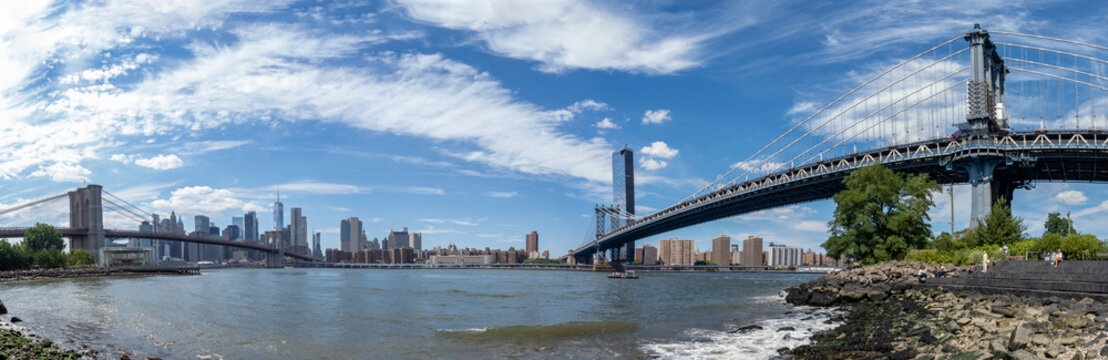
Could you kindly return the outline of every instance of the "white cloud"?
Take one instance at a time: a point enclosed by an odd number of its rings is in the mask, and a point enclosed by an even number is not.
[[[586,111],[595,111],[608,110],[611,108],[608,104],[590,99],[579,101],[571,105],[568,110],[575,113],[580,113]]]
[[[433,226],[429,226],[425,229],[412,231],[415,233],[421,233],[425,235],[430,234],[458,233],[464,233],[463,231],[455,229],[438,229]]]
[[[1054,199],[1065,204],[1070,205],[1079,205],[1083,204],[1088,201],[1088,199],[1083,192],[1075,190],[1069,190],[1063,191],[1055,195]]]
[[[805,220],[793,222],[792,228],[797,231],[818,232],[824,233],[828,231],[828,225],[826,222],[811,220]]]
[[[643,169],[652,171],[667,167],[668,166],[668,162],[647,157],[643,157],[639,159],[640,165]]]
[[[794,104],[786,113],[786,115],[808,115],[816,110],[816,103],[809,101],[801,101]]]
[[[620,129],[619,125],[618,125],[613,122],[612,122],[610,118],[603,118],[603,119],[595,124],[596,127],[602,129]]]
[[[492,192],[487,192],[486,195],[490,197],[503,198],[510,198],[515,197],[519,195],[519,193],[514,191],[510,192],[506,192],[490,191]]]
[[[186,47],[196,57],[171,70],[150,77],[127,88],[75,88],[61,93],[56,101],[44,106],[46,114],[63,120],[38,124],[17,121],[13,137],[32,141],[16,145],[11,155],[0,154],[0,177],[10,177],[44,160],[69,158],[72,163],[92,156],[106,139],[140,135],[166,134],[183,130],[198,132],[243,123],[305,120],[343,123],[354,128],[441,140],[457,140],[461,146],[473,146],[462,159],[530,174],[571,176],[594,181],[607,181],[609,144],[601,138],[582,139],[558,129],[566,110],[547,111],[529,103],[517,101],[500,83],[474,68],[436,55],[413,54],[393,55],[387,53],[363,61],[364,66],[321,65],[322,60],[341,58],[388,39],[388,35],[344,36],[319,36],[290,27],[271,25],[234,29],[241,42],[230,46],[215,46],[197,41]],[[210,143],[201,150],[228,148],[242,143]],[[600,107],[599,102],[585,101],[577,105],[582,109]],[[68,140],[59,144],[45,135]]]
[[[57,162],[47,166],[41,167],[30,175],[33,177],[38,176],[45,176],[56,182],[86,182],[89,180],[88,175],[90,175],[91,171],[77,164]]]
[[[567,68],[606,69],[653,73],[672,73],[699,65],[698,55],[700,43],[713,36],[705,34],[681,34],[660,27],[667,22],[658,15],[633,18],[631,8],[608,9],[600,4],[577,0],[559,0],[523,2],[484,0],[454,1],[400,0],[399,3],[412,18],[445,28],[472,32],[490,51],[503,56],[540,62],[539,70],[558,73]]]
[[[666,109],[661,109],[657,110],[648,110],[644,113],[644,117],[642,119],[642,124],[660,124],[666,121],[671,120],[671,114],[670,110]]]
[[[640,149],[640,153],[646,155],[666,159],[671,159],[678,154],[678,150],[670,148],[665,142],[661,141],[655,141],[649,146],[644,147]]]
[[[228,210],[235,210],[235,212],[263,211],[267,209],[262,205],[247,202],[236,196],[234,192],[227,189],[216,189],[206,186],[190,186],[176,189],[171,192],[169,199],[157,199],[147,204],[151,210],[161,213],[168,213],[175,210],[178,214],[202,214],[210,216],[214,216]]]
[[[446,219],[428,218],[419,219],[420,222],[424,222],[438,224],[444,224],[448,223],[457,225],[468,226],[477,226],[478,224],[468,219]]]
[[[173,154],[168,155],[158,155],[150,158],[138,159],[134,160],[134,164],[158,170],[164,170],[173,169],[182,166],[183,162],[180,158]]]

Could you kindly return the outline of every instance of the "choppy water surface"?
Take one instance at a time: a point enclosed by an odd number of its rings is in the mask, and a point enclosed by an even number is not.
[[[206,271],[203,275],[53,280],[0,284],[0,299],[31,331],[70,346],[85,344],[109,353],[118,349],[169,359],[372,358],[730,358],[741,359],[773,357],[779,347],[804,344],[812,332],[833,326],[822,322],[832,315],[826,310],[800,309],[784,304],[779,295],[782,289],[812,279],[812,275],[729,273],[641,273],[638,280],[610,280],[602,273],[572,271],[480,270],[231,269]],[[739,334],[728,331],[752,323],[766,328]],[[796,330],[777,331],[788,325]]]

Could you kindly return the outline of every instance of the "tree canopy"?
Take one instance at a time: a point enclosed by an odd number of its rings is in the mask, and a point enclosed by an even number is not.
[[[911,250],[925,247],[931,234],[928,211],[934,204],[931,193],[942,189],[925,174],[907,175],[898,174],[878,164],[874,164],[854,171],[843,181],[846,189],[834,195],[833,199],[837,205],[833,220],[829,223],[831,235],[823,245],[830,257],[837,258],[844,254],[847,258],[867,264],[902,259]]]
[[[24,234],[23,244],[31,253],[43,250],[56,250],[60,251],[64,249],[64,243],[62,239],[62,233],[50,225],[38,223],[36,225],[26,230]]]
[[[1045,230],[1044,235],[1049,234],[1053,234],[1065,237],[1064,236],[1077,233],[1072,224],[1070,219],[1062,217],[1059,212],[1050,212],[1044,225]]]
[[[1006,200],[1002,196],[993,205],[990,214],[983,220],[978,220],[977,227],[972,233],[975,245],[980,246],[1001,246],[1007,244],[1012,244],[1023,240],[1023,233],[1028,228],[1023,223],[1021,218],[1013,217]]]

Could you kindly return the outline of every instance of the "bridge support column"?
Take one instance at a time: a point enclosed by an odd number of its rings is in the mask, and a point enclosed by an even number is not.
[[[623,253],[622,258],[626,264],[633,264],[635,260],[634,256],[635,252],[635,241],[631,241],[624,244],[620,251]]]
[[[83,188],[68,192],[69,204],[70,228],[87,229],[86,234],[70,236],[69,245],[70,251],[81,249],[90,252],[99,263],[100,249],[105,246],[105,234],[103,226],[103,218],[101,193],[103,188],[99,185],[89,185]]]
[[[266,257],[266,268],[283,268],[285,265],[285,258],[283,250],[276,252],[269,252],[265,253]]]
[[[1006,198],[1010,204],[1013,193],[1018,185],[1013,181],[1004,177],[993,176],[997,166],[1003,163],[1003,159],[981,158],[973,158],[959,165],[968,171],[968,178],[971,188],[971,212],[970,227],[975,227],[978,221],[983,221],[991,212],[992,207],[1000,197]]]

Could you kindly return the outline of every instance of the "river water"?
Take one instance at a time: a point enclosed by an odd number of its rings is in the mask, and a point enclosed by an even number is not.
[[[573,271],[461,269],[374,270],[354,269],[228,269],[204,271],[201,276],[159,276],[116,278],[56,279],[0,284],[0,300],[32,332],[70,347],[86,345],[117,358],[121,354],[157,356],[166,359],[264,359],[441,358],[462,359],[615,358],[748,359],[776,357],[778,348],[805,344],[813,331],[828,329],[833,310],[792,307],[782,301],[781,290],[812,279],[814,275],[751,273],[640,273],[640,280],[607,279],[604,273]],[[749,325],[761,325],[764,329],[734,333],[730,331]]]

